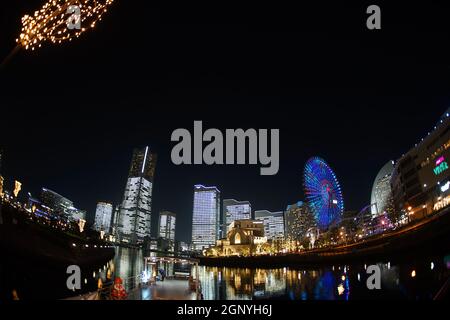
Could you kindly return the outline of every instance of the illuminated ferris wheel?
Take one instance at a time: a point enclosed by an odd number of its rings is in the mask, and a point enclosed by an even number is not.
[[[316,219],[319,229],[327,229],[330,224],[338,222],[340,219],[344,210],[344,205],[342,192],[338,181],[333,171],[323,159],[318,157],[313,157],[308,160],[305,166],[304,173],[304,188],[307,201]]]

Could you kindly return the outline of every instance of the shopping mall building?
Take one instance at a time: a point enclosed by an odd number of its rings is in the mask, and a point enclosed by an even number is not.
[[[450,205],[450,171],[449,167],[450,155],[450,107],[445,114],[441,117],[433,130],[419,143],[396,162],[391,182],[394,205],[397,212],[403,212],[412,220],[419,219],[432,214]]]

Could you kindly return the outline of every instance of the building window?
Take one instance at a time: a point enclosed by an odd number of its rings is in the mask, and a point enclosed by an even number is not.
[[[240,233],[236,233],[235,238],[235,244],[241,244],[241,238]]]

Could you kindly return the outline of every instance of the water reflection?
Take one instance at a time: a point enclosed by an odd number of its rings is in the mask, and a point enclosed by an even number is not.
[[[142,272],[144,268],[144,259],[142,251],[137,249],[116,247],[116,255],[114,260],[115,270],[115,275],[121,277],[124,281],[126,289],[135,285],[137,278]]]
[[[366,268],[371,264],[332,266],[310,269],[280,268],[276,269],[264,269],[213,267],[207,267],[201,266],[199,272],[204,298],[208,300],[244,300],[267,299],[314,300],[396,299],[432,299],[442,286],[450,275],[449,271],[443,262],[437,266],[435,262],[431,268],[430,263],[408,264],[394,264],[390,262],[376,264],[381,270],[381,290],[368,290],[367,281],[371,274],[367,274]],[[411,277],[411,270],[415,270],[415,276]]]

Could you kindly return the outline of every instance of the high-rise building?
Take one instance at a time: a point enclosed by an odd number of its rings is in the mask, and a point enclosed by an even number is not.
[[[105,202],[98,202],[97,205],[95,215],[94,229],[98,231],[104,231],[104,232],[109,234],[111,229],[111,223],[113,211],[113,207],[112,204]]]
[[[312,229],[316,227],[316,224],[314,215],[307,204],[301,201],[299,201],[291,205],[288,205],[284,214],[285,216],[285,235],[287,240],[294,241],[302,241],[307,235],[308,231],[312,231]]]
[[[232,199],[224,199],[222,208],[223,212],[222,218],[223,224],[221,238],[225,238],[229,227],[234,220],[240,220],[251,219],[251,205],[249,201],[239,201]]]
[[[86,211],[75,208],[73,201],[70,200],[51,190],[46,188],[42,188],[41,193],[41,201],[43,205],[53,210],[53,212],[61,218],[70,220],[74,221],[85,220],[86,218]]]
[[[219,237],[220,213],[220,191],[214,186],[210,187],[201,185],[195,185],[194,188],[193,213],[192,234],[192,241],[193,249],[197,251],[215,245],[216,241]]]
[[[265,236],[266,236],[268,240],[280,240],[284,239],[284,233],[285,229],[284,225],[284,216],[283,211],[273,212],[266,210],[257,210],[253,213],[255,214],[255,219],[263,221],[264,225]]]
[[[385,164],[379,172],[376,177],[372,188],[371,199],[371,212],[373,217],[380,215],[384,213],[388,205],[389,199],[391,192],[391,180],[392,174],[394,170],[394,161],[390,161]]]
[[[396,213],[401,212],[410,220],[419,219],[438,211],[450,205],[450,107],[442,116],[432,131],[396,162],[391,181],[393,200]]]
[[[175,241],[176,219],[176,214],[172,212],[168,211],[161,211],[160,214],[159,218],[158,231],[158,237],[165,239],[169,241],[169,251],[170,251],[174,252],[175,248]]]
[[[113,236],[114,240],[114,241],[119,239],[119,235],[120,211],[120,205],[117,205],[114,207],[112,220],[111,225],[111,235]]]
[[[120,211],[120,241],[135,244],[142,244],[145,237],[151,237],[151,212],[152,200],[153,180],[155,171],[156,159],[156,155],[150,152],[149,147],[142,149],[135,149],[133,153],[131,165],[128,178]]]

